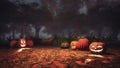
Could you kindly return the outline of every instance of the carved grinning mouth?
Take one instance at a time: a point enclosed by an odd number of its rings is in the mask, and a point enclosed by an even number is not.
[[[27,45],[22,44],[19,46],[24,47]]]
[[[93,52],[102,52],[104,50],[102,49],[96,50],[94,49],[89,49]]]
[[[76,48],[76,46],[72,46],[72,48]]]

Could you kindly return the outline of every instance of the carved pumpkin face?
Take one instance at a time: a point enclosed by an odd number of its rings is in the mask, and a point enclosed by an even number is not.
[[[19,39],[19,43],[20,47],[26,47],[26,40],[24,38],[20,38],[22,39]]]
[[[78,41],[72,41],[70,45],[71,47],[71,49],[76,49],[76,48]]]
[[[96,53],[101,53],[105,50],[104,49],[105,44],[102,42],[94,42],[90,44],[89,48],[91,52]]]
[[[81,38],[78,40],[77,47],[79,49],[83,49],[87,48],[89,44],[89,40],[86,38]]]

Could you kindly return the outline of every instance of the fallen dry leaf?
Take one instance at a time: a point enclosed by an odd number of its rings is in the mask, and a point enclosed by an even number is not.
[[[79,65],[86,65],[86,63],[79,61],[74,62]]]
[[[92,62],[96,60],[93,58],[88,58],[84,60],[86,61],[85,62],[86,64]]]
[[[34,64],[34,66],[33,64],[31,68],[39,68],[37,64]]]
[[[103,60],[100,62],[105,63],[110,63],[110,61],[108,60]]]

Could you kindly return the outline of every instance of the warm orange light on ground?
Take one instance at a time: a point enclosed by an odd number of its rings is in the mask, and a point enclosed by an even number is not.
[[[18,52],[22,52],[24,50],[28,50],[32,48],[21,48],[16,51]]]

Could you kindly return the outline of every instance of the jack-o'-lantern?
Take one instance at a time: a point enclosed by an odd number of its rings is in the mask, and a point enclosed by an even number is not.
[[[27,39],[21,38],[20,37],[19,42],[20,47],[26,47],[26,40]]]
[[[34,44],[32,40],[28,40],[27,42],[27,46],[33,46]]]
[[[72,48],[70,49],[76,49],[76,48],[78,41],[71,41],[70,47]]]
[[[90,51],[93,53],[102,53],[104,50],[105,43],[101,42],[92,42],[89,47]]]
[[[87,49],[85,48],[90,47],[88,46],[89,44],[89,40],[86,38],[81,38],[78,40],[77,47],[79,49]]]
[[[62,42],[61,44],[61,48],[69,48],[69,43],[67,42]]]

